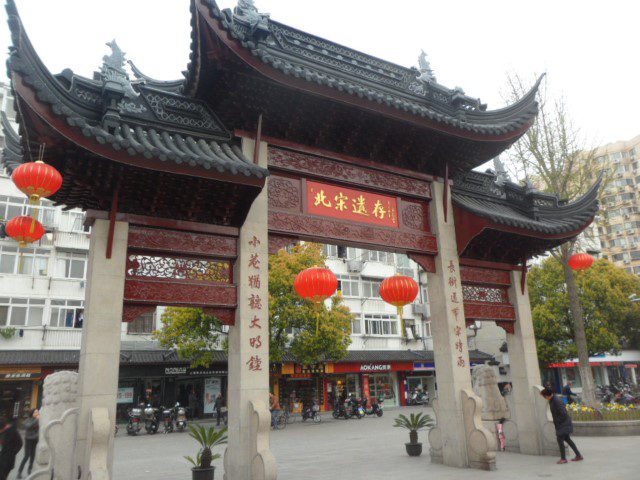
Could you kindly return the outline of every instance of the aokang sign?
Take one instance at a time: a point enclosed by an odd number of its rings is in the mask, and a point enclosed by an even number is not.
[[[391,371],[393,367],[389,364],[361,364],[360,367],[360,371],[363,372],[382,372]]]

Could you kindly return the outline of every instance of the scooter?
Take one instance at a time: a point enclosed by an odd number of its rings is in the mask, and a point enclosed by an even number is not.
[[[136,435],[140,431],[141,427],[141,423],[142,409],[138,407],[135,407],[130,410],[128,414],[129,418],[126,428],[127,434],[132,435]]]
[[[361,419],[365,416],[365,412],[361,404],[361,402],[357,400],[353,395],[347,402],[346,410],[349,417],[354,417],[354,415],[357,419]]]
[[[343,418],[348,419],[352,416],[348,412],[347,401],[344,402],[340,400],[337,400],[334,405],[334,409],[332,414],[334,419]]]
[[[166,433],[170,433],[174,431],[174,414],[173,409],[161,407],[162,413],[163,431],[166,435]]]
[[[315,423],[320,423],[321,419],[319,411],[320,410],[315,400],[314,400],[312,406],[307,408],[303,410],[302,415],[302,421],[306,421],[307,419],[311,419]]]
[[[187,420],[186,409],[178,403],[176,403],[173,409],[173,414],[175,418],[175,423],[177,430],[181,432],[185,430],[187,426]]]
[[[155,434],[158,430],[159,425],[158,414],[158,410],[150,405],[152,404],[147,404],[144,410],[145,429],[148,434]]]
[[[429,396],[428,392],[414,390],[409,397],[407,401],[408,405],[429,405]]]
[[[364,397],[361,404],[364,411],[365,415],[375,415],[379,417],[383,416],[383,402],[384,402],[383,398],[379,398],[376,403],[373,403],[369,409],[367,408],[368,402],[368,398]]]

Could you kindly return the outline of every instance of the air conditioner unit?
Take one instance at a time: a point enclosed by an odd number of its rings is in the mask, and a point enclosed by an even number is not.
[[[415,315],[419,315],[423,317],[424,318],[428,318],[429,316],[429,308],[427,304],[423,303],[413,303],[412,306],[412,313]]]
[[[630,264],[631,262],[629,259],[625,259],[624,262],[624,264]]]
[[[347,263],[347,269],[349,273],[359,273],[362,271],[363,267],[363,261],[361,260],[348,260]]]

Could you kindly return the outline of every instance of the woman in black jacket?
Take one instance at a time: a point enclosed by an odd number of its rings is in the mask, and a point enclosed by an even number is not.
[[[552,416],[555,427],[557,439],[561,455],[561,459],[556,463],[561,464],[567,463],[564,443],[566,442],[574,452],[576,456],[571,461],[579,461],[584,460],[570,436],[573,432],[573,428],[572,421],[561,398],[554,395],[552,390],[546,388],[541,391],[541,395],[549,402]]]

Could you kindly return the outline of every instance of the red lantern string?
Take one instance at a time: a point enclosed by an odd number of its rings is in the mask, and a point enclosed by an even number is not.
[[[300,296],[319,305],[336,292],[338,285],[338,281],[334,273],[327,268],[313,267],[298,273],[294,282],[294,289]],[[319,314],[316,318],[316,334],[318,334],[319,326]]]
[[[406,336],[405,325],[403,315],[403,307],[413,302],[417,296],[419,288],[418,284],[413,278],[400,275],[387,278],[383,281],[380,287],[380,294],[384,301],[392,305],[396,306],[398,314],[401,320],[402,336]]]

